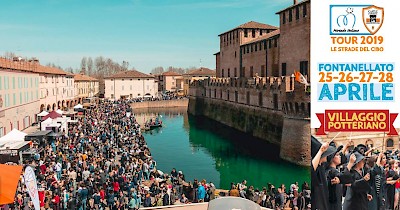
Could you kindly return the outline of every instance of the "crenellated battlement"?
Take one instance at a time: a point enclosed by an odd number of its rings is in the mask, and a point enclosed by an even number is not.
[[[195,81],[190,84],[189,96],[202,97],[226,101],[245,105],[281,111],[287,116],[293,118],[309,118],[310,114],[310,94],[307,90],[307,86],[296,81],[294,77],[290,76],[284,76],[280,77],[261,77],[248,79],[244,78],[217,78]]]

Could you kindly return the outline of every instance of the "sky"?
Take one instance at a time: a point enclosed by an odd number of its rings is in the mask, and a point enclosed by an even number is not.
[[[203,66],[208,68],[215,69],[215,58],[213,54],[219,51],[219,39],[218,35],[248,21],[254,21],[279,26],[279,17],[274,13],[291,5],[293,0],[159,0],[31,0],[5,1],[1,0],[0,5],[0,56],[7,52],[13,52],[20,56],[38,58],[41,64],[53,63],[64,68],[70,67],[79,68],[82,57],[93,57],[101,56],[110,58],[117,62],[128,61],[130,67],[146,73],[150,72],[154,67],[161,66],[165,68],[169,66],[186,68]]]

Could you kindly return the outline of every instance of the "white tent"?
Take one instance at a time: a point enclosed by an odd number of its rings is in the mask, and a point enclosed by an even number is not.
[[[14,129],[11,131],[6,135],[0,138],[0,143],[12,142],[23,141],[24,141],[25,137],[27,134],[16,129]]]
[[[61,115],[63,114],[63,111],[59,109],[55,111],[57,112],[57,113]]]
[[[42,117],[47,116],[49,113],[43,110],[42,112],[37,115],[37,116]]]
[[[74,105],[74,109],[82,109],[83,107],[83,105],[79,104],[75,106]]]

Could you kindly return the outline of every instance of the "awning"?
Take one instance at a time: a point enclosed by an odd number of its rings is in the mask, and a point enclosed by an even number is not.
[[[42,112],[37,115],[37,116],[42,117],[43,117],[49,114],[48,112],[44,111],[42,111]]]
[[[74,105],[74,109],[82,109],[83,107],[83,105],[79,104],[75,106]]]
[[[17,141],[21,141],[22,139],[22,142],[27,134],[16,129],[13,129],[13,130],[9,132],[9,133],[4,136],[0,138],[0,145],[2,142],[6,143],[4,142]]]

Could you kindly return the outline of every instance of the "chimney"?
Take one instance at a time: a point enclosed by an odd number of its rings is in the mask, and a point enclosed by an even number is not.
[[[293,0],[293,5],[296,5],[298,2],[298,0]]]

